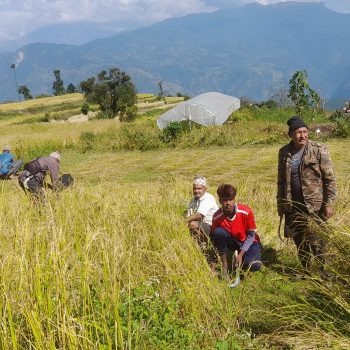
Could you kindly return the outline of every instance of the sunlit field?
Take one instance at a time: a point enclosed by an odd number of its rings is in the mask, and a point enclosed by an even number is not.
[[[0,112],[13,111],[22,111],[27,110],[32,108],[45,107],[56,105],[63,103],[83,102],[83,95],[79,93],[73,93],[75,94],[70,94],[59,96],[55,96],[22,101],[20,102],[15,102],[0,104]]]
[[[144,151],[112,148],[106,134],[117,129],[147,128],[154,118],[143,116],[144,124],[137,120],[125,127],[116,120],[95,120],[80,124],[56,123],[11,124],[10,119],[0,120],[0,144],[10,144],[26,160],[38,155],[46,155],[57,148],[62,152],[61,171],[75,176],[74,186],[58,194],[48,192],[45,206],[35,207],[19,186],[16,179],[0,182],[1,199],[0,244],[0,349],[194,349],[348,349],[350,340],[349,258],[350,166],[346,150],[350,144],[348,140],[326,139],[337,171],[338,199],[335,210],[336,214],[320,234],[329,238],[329,255],[327,269],[336,277],[331,281],[324,282],[318,277],[316,265],[310,276],[303,276],[291,241],[280,242],[277,236],[278,218],[275,208],[277,159],[278,148],[288,140],[283,134],[269,142],[232,145],[231,141],[240,136],[232,131],[228,144],[193,147],[183,139],[179,140],[181,147],[165,147]],[[236,289],[229,289],[226,282],[212,275],[203,256],[188,233],[183,214],[191,197],[192,178],[199,174],[207,177],[209,190],[214,196],[218,185],[227,182],[237,186],[239,202],[249,205],[254,211],[264,250],[264,267],[260,272],[246,275],[244,280]],[[272,123],[263,126],[258,120],[246,122],[246,130],[262,130],[256,139],[268,140],[267,126],[276,127],[282,134],[285,126]],[[93,134],[91,148],[82,147],[82,136]],[[203,136],[206,131],[199,130],[192,132],[196,137]],[[220,131],[210,130],[211,137]]]

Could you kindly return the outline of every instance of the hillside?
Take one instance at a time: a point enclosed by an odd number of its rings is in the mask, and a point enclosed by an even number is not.
[[[335,277],[327,281],[320,279],[317,264],[313,264],[310,275],[303,272],[297,260],[294,246],[289,240],[279,241],[277,237],[278,217],[276,211],[276,160],[279,147],[287,142],[285,119],[294,111],[244,108],[234,113],[228,125],[204,128],[194,127],[168,143],[155,125],[155,119],[162,112],[156,109],[139,115],[135,122],[122,124],[117,120],[92,120],[79,124],[43,122],[41,118],[47,113],[72,112],[82,103],[81,95],[74,94],[0,106],[0,145],[10,144],[17,156],[25,161],[57,150],[61,150],[61,171],[75,176],[74,186],[60,193],[47,192],[46,206],[39,209],[25,195],[15,179],[1,182],[0,210],[2,215],[0,222],[1,289],[0,298],[0,348],[5,350],[20,349],[115,349],[122,350],[139,349],[264,350],[347,349],[350,340],[349,259],[349,163],[343,152],[349,147],[349,139],[338,139],[314,133],[315,127],[331,126],[326,115],[307,116],[312,137],[327,143],[336,169],[338,196],[334,216],[324,228],[323,233],[329,241],[329,253],[326,268]],[[238,188],[238,201],[252,206],[263,247],[264,268],[259,272],[247,274],[238,288],[228,289],[228,282],[212,275],[205,259],[189,234],[183,215],[191,196],[192,179],[197,173],[208,177],[209,191],[214,195],[218,185],[228,181]],[[139,100],[147,100],[151,95],[138,95]]]
[[[20,48],[26,57],[16,70],[19,83],[28,85],[34,95],[41,93],[51,93],[54,69],[60,69],[62,78],[67,86],[71,82],[77,85],[83,80],[110,66],[117,66],[131,74],[140,92],[146,91],[157,92],[158,88],[157,84],[161,79],[167,92],[185,92],[193,95],[206,91],[217,91],[236,96],[247,96],[258,100],[267,98],[277,89],[286,85],[294,72],[300,69],[306,69],[309,75],[311,85],[323,96],[329,99],[345,99],[349,97],[349,73],[350,49],[346,44],[350,39],[350,15],[333,12],[319,4],[311,3],[290,3],[267,6],[249,5],[242,8],[235,8],[208,14],[195,14],[169,20],[144,28],[119,34],[110,38],[96,40],[81,46],[37,43]],[[3,78],[0,90],[0,99],[16,99],[13,73],[9,68],[15,57],[15,52],[0,55],[0,72]]]

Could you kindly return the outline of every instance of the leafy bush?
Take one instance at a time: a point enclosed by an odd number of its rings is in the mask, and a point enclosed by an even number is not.
[[[46,113],[45,113],[43,117],[41,117],[39,121],[42,122],[50,122],[51,118],[50,113],[48,112]]]
[[[171,122],[167,127],[163,129],[163,132],[161,136],[161,140],[166,143],[169,143],[179,138],[181,134],[182,134],[184,130],[182,124],[179,122]]]
[[[341,111],[336,111],[330,116],[330,120],[335,123],[337,125],[333,132],[333,136],[338,137],[346,138],[350,136],[350,116],[345,113]]]
[[[89,111],[90,108],[89,103],[85,102],[84,102],[81,108],[81,113],[84,113],[82,114],[87,115]]]
[[[132,106],[126,106],[125,109],[124,113],[120,115],[120,121],[123,121],[130,122],[136,119],[137,109],[138,108],[134,105]]]

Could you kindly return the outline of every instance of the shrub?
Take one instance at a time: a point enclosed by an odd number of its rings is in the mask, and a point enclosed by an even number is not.
[[[141,124],[137,125],[131,124],[127,124],[129,125],[124,125],[118,130],[119,142],[118,146],[122,149],[131,150],[142,150],[140,151],[154,150],[162,148],[162,143],[160,137],[159,138],[160,133],[158,129],[154,127],[150,127],[146,124]]]
[[[341,111],[336,111],[330,116],[330,120],[335,123],[336,123],[336,127],[333,132],[333,136],[338,137],[346,138],[350,136],[350,116],[349,116]]]
[[[84,113],[82,114],[87,115],[90,109],[90,107],[88,103],[86,102],[84,102],[81,108],[81,113]]]
[[[114,117],[113,113],[110,111],[101,111],[96,115],[96,119],[113,119]]]
[[[42,122],[50,122],[51,119],[50,114],[48,111],[47,113],[45,113],[43,117],[38,121]]]
[[[124,113],[120,114],[120,121],[123,121],[130,122],[136,119],[137,109],[138,108],[134,105],[135,106],[127,106],[125,109]]]
[[[167,127],[163,129],[163,132],[161,136],[161,140],[166,143],[169,143],[177,139],[182,134],[184,130],[182,124],[179,122],[171,122]]]

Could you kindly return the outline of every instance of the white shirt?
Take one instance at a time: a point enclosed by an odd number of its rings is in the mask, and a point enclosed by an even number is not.
[[[214,197],[214,196],[207,192],[205,192],[203,196],[198,199],[197,200],[194,196],[189,204],[189,206],[187,212],[187,216],[190,216],[196,213],[199,213],[204,216],[203,221],[205,223],[212,225],[212,218],[214,213],[218,210],[218,206]]]

